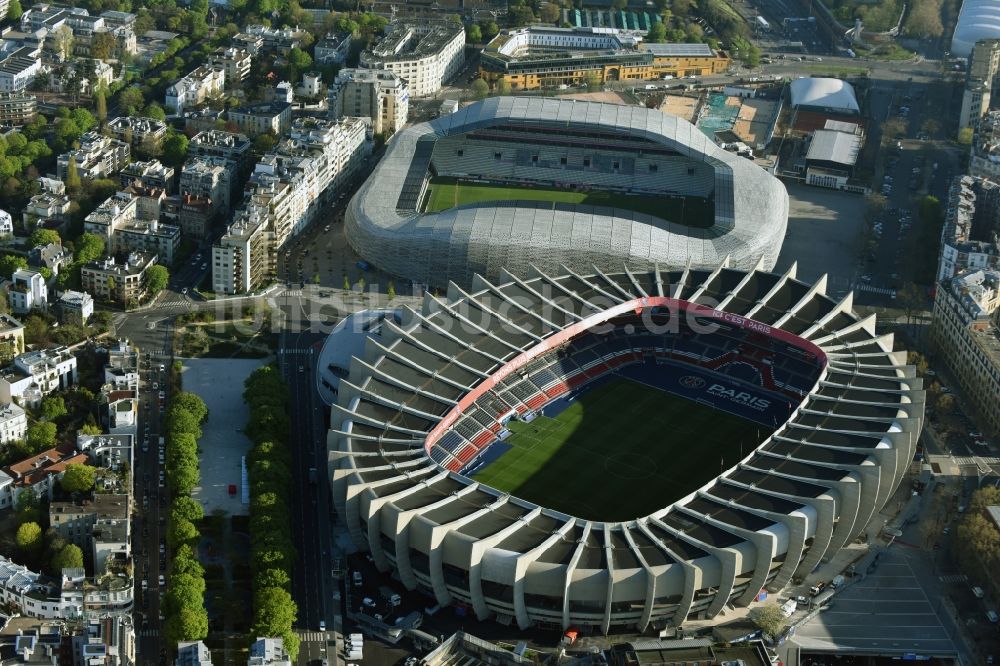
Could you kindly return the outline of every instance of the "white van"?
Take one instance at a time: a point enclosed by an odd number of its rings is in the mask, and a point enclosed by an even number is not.
[[[980,598],[980,599],[984,597],[984,592],[982,588],[978,586],[972,587],[972,591],[975,596],[975,597]]]
[[[797,602],[793,599],[788,599],[780,608],[783,614],[786,618],[789,617],[795,613],[797,609]]]

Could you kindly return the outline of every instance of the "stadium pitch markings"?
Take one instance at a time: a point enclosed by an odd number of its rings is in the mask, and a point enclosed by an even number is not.
[[[433,213],[464,205],[493,202],[524,201],[590,205],[622,209],[646,214],[672,222],[695,228],[708,228],[714,224],[714,202],[696,197],[636,195],[605,191],[581,191],[519,185],[497,185],[485,183],[464,182],[453,178],[433,178],[430,182],[425,212]]]
[[[530,501],[581,518],[611,522],[631,520],[649,514],[693,492],[747,455],[771,432],[753,423],[631,380],[618,377],[583,393],[555,418],[540,416],[530,423],[512,421],[508,426],[512,433],[505,441],[512,448],[473,475],[475,480]]]

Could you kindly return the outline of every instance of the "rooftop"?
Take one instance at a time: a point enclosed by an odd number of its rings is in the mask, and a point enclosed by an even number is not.
[[[806,156],[807,160],[813,160],[831,162],[848,166],[853,166],[857,161],[864,140],[857,134],[831,130],[817,130],[813,134]]]
[[[384,36],[370,49],[371,56],[382,61],[407,60],[428,56],[439,51],[459,35],[464,35],[463,25],[448,22],[428,23],[418,23],[402,21],[388,25]]]

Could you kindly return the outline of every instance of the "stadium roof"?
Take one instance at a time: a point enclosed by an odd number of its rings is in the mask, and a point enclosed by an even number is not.
[[[841,131],[829,130],[818,130],[813,133],[811,142],[805,159],[819,161],[832,162],[849,166],[853,166],[857,161],[863,142],[860,136]]]
[[[682,119],[642,107],[536,97],[503,96],[470,105],[450,115],[406,128],[394,136],[383,159],[349,204],[346,219],[348,240],[363,258],[387,272],[419,282],[438,285],[449,279],[467,286],[477,272],[494,279],[505,270],[527,274],[534,266],[553,272],[564,266],[585,271],[595,265],[604,270],[615,270],[622,262],[702,267],[715,266],[728,257],[738,266],[750,270],[763,257],[766,269],[775,264],[787,227],[788,196],[782,183],[751,162],[719,148],[697,128]],[[435,143],[441,139],[506,124],[556,126],[579,132],[614,131],[658,145],[663,149],[714,168],[713,192],[715,224],[705,230],[622,209],[579,205],[529,205],[523,202],[485,203],[459,206],[436,213],[420,213],[416,208],[431,162]],[[609,175],[627,187],[625,176]]]
[[[330,436],[335,501],[355,541],[370,550],[380,571],[397,570],[405,587],[428,590],[426,578],[441,580],[442,557],[421,558],[421,581],[414,574],[418,555],[440,547],[451,570],[482,565],[483,588],[475,576],[463,591],[481,620],[493,612],[514,617],[522,628],[540,618],[529,616],[525,596],[542,594],[560,599],[562,624],[596,623],[561,603],[572,587],[608,603],[641,601],[638,605],[604,611],[603,631],[613,622],[644,628],[651,622],[683,622],[691,611],[717,615],[729,603],[749,605],[764,586],[775,592],[790,582],[796,570],[808,571],[849,543],[888,501],[909,469],[922,425],[924,405],[922,382],[888,335],[877,334],[875,317],[854,312],[852,294],[838,300],[827,295],[825,277],[814,283],[798,281],[794,264],[785,274],[736,270],[725,263],[707,270],[597,272],[523,278],[507,273],[492,282],[478,276],[469,291],[450,284],[447,299],[427,294],[421,307],[399,309],[399,323],[387,318],[341,381]],[[505,409],[522,415],[552,399],[547,388],[570,375],[555,376],[568,342],[617,318],[643,317],[654,307],[690,309],[701,305],[719,319],[789,345],[782,361],[810,363],[811,373],[788,406],[791,415],[746,457],[695,492],[644,517],[608,524],[574,517],[494,489],[459,473],[494,436]],[[484,599],[486,578],[515,595],[495,605]],[[658,342],[640,328],[643,347],[673,346],[669,333]],[[453,599],[444,584],[434,583],[433,595],[444,605]],[[677,595],[672,606],[654,606],[651,599]],[[705,590],[696,611],[692,611],[695,589]],[[608,340],[630,336],[623,325]],[[623,343],[621,351],[634,357],[634,347]],[[597,611],[589,607],[578,612],[592,618]],[[455,575],[446,587],[462,586]]]
[[[1000,38],[1000,5],[994,0],[965,0],[962,4],[951,43],[951,52],[953,56],[964,57],[969,57],[976,42],[985,39],[993,39]]]
[[[682,57],[711,57],[715,54],[709,45],[702,43],[648,43],[644,42],[640,47],[651,52],[656,56],[661,57],[669,57],[673,56]]]
[[[854,90],[850,83],[835,78],[799,78],[791,81],[791,99],[793,107],[809,107],[859,113],[859,107]]]

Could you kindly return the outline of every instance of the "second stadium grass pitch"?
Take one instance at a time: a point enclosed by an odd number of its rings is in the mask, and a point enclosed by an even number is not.
[[[506,185],[464,181],[454,178],[438,177],[431,179],[424,212],[433,213],[463,205],[488,202],[515,201],[579,204],[622,209],[646,214],[690,227],[707,228],[714,224],[714,202],[699,197],[639,195],[631,195],[620,192],[596,190],[585,191],[516,184]]]
[[[699,488],[751,451],[772,431],[766,427],[619,376],[584,393],[555,418],[540,416],[528,423],[513,420],[508,426],[512,433],[505,442],[513,448],[473,475],[473,479],[545,507],[586,519],[614,522],[631,520],[653,512]]]

